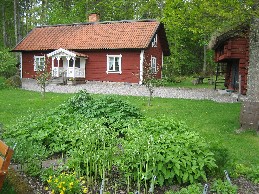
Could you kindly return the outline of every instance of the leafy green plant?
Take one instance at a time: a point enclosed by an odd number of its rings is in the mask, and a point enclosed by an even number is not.
[[[211,173],[214,179],[215,177],[224,178],[224,174],[222,172],[227,169],[232,172],[234,169],[234,162],[232,158],[230,156],[229,150],[225,148],[220,147],[217,145],[215,145],[211,147],[211,150],[214,154],[214,156],[217,167],[216,169],[215,167]]]
[[[256,183],[259,183],[259,166],[253,166],[251,169],[250,173],[246,175],[248,176],[247,177],[251,180]]]
[[[243,164],[237,164],[235,168],[235,173],[233,174],[237,177],[242,175],[247,177],[247,178],[251,180],[255,183],[259,183],[259,166],[253,166],[249,167]]]
[[[184,183],[188,182],[192,183],[196,180],[202,179],[206,180],[206,172],[208,169],[212,169],[216,167],[215,161],[213,155],[205,141],[196,133],[189,130],[187,126],[183,123],[166,118],[154,119],[149,119],[147,118],[138,124],[134,123],[134,127],[125,129],[127,132],[125,138],[127,143],[123,144],[124,146],[125,157],[123,158],[124,166],[129,171],[139,171],[144,180],[150,180],[154,174],[157,178],[157,181],[161,186],[167,182],[174,180],[180,183]],[[137,179],[137,173],[133,176]]]
[[[177,192],[172,191],[168,191],[164,194],[197,194],[202,193],[203,189],[202,191],[202,185],[199,183],[195,184],[192,184],[185,188],[180,189],[180,191],[175,191]]]
[[[237,192],[237,188],[238,190],[237,186],[231,184],[227,181],[222,181],[221,179],[217,179],[219,180],[214,181],[212,185],[211,190],[213,193],[222,194],[236,194]]]
[[[10,142],[16,141],[20,144],[16,150],[17,155],[13,158],[23,164],[31,164],[27,172],[33,175],[40,175],[45,178],[47,176],[40,173],[37,165],[43,160],[53,155],[65,155],[68,159],[66,165],[70,171],[75,171],[77,175],[86,177],[87,183],[90,185],[102,182],[105,184],[106,180],[117,176],[118,181],[113,181],[113,186],[114,190],[119,187],[126,187],[128,192],[133,188],[139,191],[147,192],[150,187],[153,191],[157,184],[162,186],[173,181],[181,183],[192,183],[199,180],[206,180],[207,174],[210,170],[216,167],[214,156],[210,149],[203,139],[198,133],[194,132],[182,122],[176,121],[171,118],[163,117],[155,119],[141,117],[139,110],[127,102],[118,99],[110,96],[106,97],[96,97],[90,96],[86,91],[82,91],[68,101],[56,108],[45,113],[32,114],[11,128],[4,131],[4,138]]]

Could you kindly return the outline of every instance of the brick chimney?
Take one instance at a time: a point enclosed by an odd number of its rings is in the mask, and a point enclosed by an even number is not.
[[[95,13],[92,13],[90,14],[88,20],[89,18],[89,22],[99,22],[100,18],[99,14]]]

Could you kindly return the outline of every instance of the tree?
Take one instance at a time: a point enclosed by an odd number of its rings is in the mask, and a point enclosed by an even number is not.
[[[49,60],[45,60],[44,65],[42,66],[37,67],[36,75],[35,77],[37,81],[38,85],[40,85],[41,90],[41,94],[44,99],[45,97],[46,87],[51,76],[51,72],[49,70],[49,62],[50,64]]]
[[[145,87],[146,87],[149,93],[148,106],[151,106],[151,102],[155,88],[157,84],[157,72],[161,69],[157,68],[160,66],[158,65],[156,65],[156,69],[155,70],[152,68],[150,63],[148,63],[146,59],[144,59],[143,68],[143,83]]]
[[[253,4],[252,8],[255,14],[253,16],[251,20],[250,30],[249,37],[249,64],[248,75],[247,86],[248,84],[247,91],[247,100],[243,102],[241,111],[240,116],[240,127],[241,125],[240,131],[245,130],[251,128],[255,130],[259,133],[259,89],[258,85],[259,75],[259,61],[258,57],[259,49],[259,15],[256,14],[258,10],[259,2],[257,2]]]

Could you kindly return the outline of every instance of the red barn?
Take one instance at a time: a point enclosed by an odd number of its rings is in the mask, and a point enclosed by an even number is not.
[[[249,37],[248,39],[249,28],[246,26],[239,26],[239,27],[226,32],[214,38],[211,42],[211,47],[215,52],[215,62],[220,63],[225,65],[224,69],[225,73],[225,85],[228,89],[241,92],[241,94],[246,94],[247,88],[247,78],[249,62]]]
[[[49,68],[52,73],[52,77],[60,77],[64,76],[68,78],[98,81],[125,82],[132,83],[142,83],[145,70],[145,66],[150,67],[153,73],[155,73],[157,78],[161,78],[161,72],[163,64],[163,56],[170,56],[170,52],[163,24],[155,20],[127,21],[101,22],[94,20],[88,23],[65,25],[43,26],[34,28],[12,51],[17,52],[21,52],[21,78],[31,78],[35,77],[36,73],[40,68],[44,68],[45,62],[49,58]]]

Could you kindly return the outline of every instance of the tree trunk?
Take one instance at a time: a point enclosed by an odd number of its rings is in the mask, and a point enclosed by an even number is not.
[[[253,129],[258,130],[259,128],[259,87],[258,83],[259,79],[259,60],[258,56],[259,50],[259,18],[254,18],[252,21],[250,28],[249,41],[250,39],[249,48],[249,64],[248,75],[247,86],[248,84],[247,93],[247,101],[243,102],[243,103],[240,116],[240,121],[241,129]]]
[[[254,18],[256,19],[253,19],[250,29],[250,35],[249,40],[250,38],[249,55],[249,60],[248,79],[248,85],[247,96],[249,100],[250,101],[254,101],[259,102],[259,87],[258,83],[259,79],[259,60],[258,56],[259,50],[259,18]]]
[[[18,4],[16,4],[16,14],[17,28],[17,43],[21,41],[22,37],[21,30],[21,26],[20,13],[20,9]]]
[[[41,20],[41,24],[46,24],[46,18],[47,6],[47,2],[48,4],[47,0],[42,0],[42,5]]]
[[[206,55],[207,51],[207,47],[208,46],[204,45],[204,49],[203,58],[203,72],[204,76],[206,74],[207,64],[206,57],[207,53]]]
[[[2,8],[2,23],[3,37],[3,46],[6,47],[7,46],[7,42],[6,29],[5,22],[6,24],[5,13],[5,6],[3,3]]]
[[[15,44],[19,43],[18,42],[18,38],[17,25],[17,0],[12,1],[14,2],[14,6],[13,4],[14,8],[14,22],[15,36]]]

